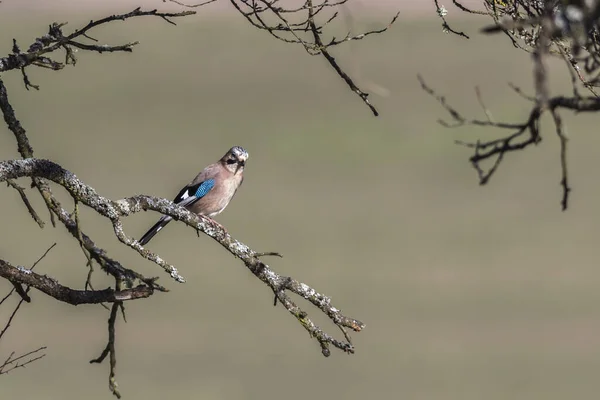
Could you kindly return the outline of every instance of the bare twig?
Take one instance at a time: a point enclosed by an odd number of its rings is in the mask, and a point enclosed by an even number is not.
[[[323,22],[317,21],[317,17],[325,10],[337,8],[344,5],[348,0],[333,1],[329,0],[304,0],[300,6],[281,7],[278,0],[229,0],[234,8],[253,26],[259,29],[267,31],[272,37],[287,43],[301,44],[310,55],[322,55],[351,90],[359,96],[376,117],[380,114],[370,101],[368,93],[360,89],[354,81],[331,54],[331,48],[347,42],[361,40],[369,36],[386,32],[398,19],[399,13],[394,16],[389,24],[379,29],[373,30],[358,34],[349,33],[339,40],[334,37],[329,40],[323,39],[323,32],[325,27],[338,17],[339,13],[335,12]],[[275,17],[276,22],[272,22],[264,13]]]
[[[112,305],[110,315],[108,322],[108,342],[105,348],[99,357],[90,361],[90,363],[101,363],[105,359],[107,355],[110,355],[109,362],[109,366],[110,370],[109,375],[109,387],[114,396],[121,399],[121,395],[118,389],[118,385],[115,378],[116,362],[115,339],[115,330],[116,318],[120,303],[121,302],[117,302]]]
[[[17,190],[22,200],[30,214],[36,223],[42,228],[44,227],[44,223],[38,215],[34,208],[32,206],[27,197],[25,193],[25,189],[17,184],[11,180],[7,180],[7,184]]]
[[[48,254],[57,244],[58,243],[53,243],[38,259],[34,262],[30,269],[31,270],[33,270]]]
[[[37,354],[47,348],[44,346],[31,351],[26,353],[22,355],[16,357],[14,352],[11,353],[8,358],[4,360],[0,366],[0,375],[9,373],[9,372],[18,368],[23,368],[28,365],[44,357],[47,354]]]
[[[461,31],[457,31],[450,27],[445,17],[447,15],[447,11],[444,7],[440,5],[438,0],[434,0],[435,6],[436,6],[436,10],[438,15],[442,21],[442,27],[444,32],[449,32],[457,35],[464,38],[469,39],[468,35]],[[457,4],[459,3],[455,2],[453,3]]]
[[[207,5],[216,1],[218,0],[207,0],[199,3],[193,4],[188,4],[174,0],[168,0],[170,2],[186,7],[191,8],[195,8]],[[163,0],[163,2],[166,2],[167,0]]]
[[[6,278],[13,284],[14,288],[0,301],[0,305],[9,297],[16,291],[17,291],[21,298],[17,305],[9,317],[9,319],[0,333],[0,340],[10,326],[14,318],[21,306],[23,302],[31,302],[31,298],[27,295],[30,289],[30,285],[24,290],[21,285],[26,283],[19,280],[15,278],[11,278],[7,276]],[[29,270],[22,267],[17,267],[18,270],[23,271],[27,271],[31,272],[47,255],[56,245],[55,243],[47,249],[33,264]]]
[[[122,21],[132,18],[149,16],[158,17],[175,26],[173,18],[183,17],[195,14],[195,11],[190,10],[177,13],[168,13],[151,10],[144,11],[138,8],[128,13],[113,15],[93,21],[69,34],[63,34],[64,23],[54,23],[50,25],[48,33],[36,39],[26,52],[22,52],[14,42],[12,55],[0,58],[0,72],[21,68],[26,88],[30,87],[39,88],[30,83],[23,68],[33,65],[58,70],[62,69],[68,63],[75,64],[76,61],[70,47],[74,47],[84,50],[102,53],[107,52],[132,52],[132,47],[139,42],[133,42],[125,44],[112,46],[108,45],[86,44],[79,41],[80,38],[87,38],[96,41],[96,39],[90,38],[88,32],[94,28],[115,21]],[[45,55],[61,49],[65,50],[66,58],[65,62],[53,60]]]
[[[558,110],[563,109],[578,112],[600,112],[600,100],[594,88],[600,84],[600,1],[516,0],[483,0],[486,12],[477,13],[491,18],[494,23],[482,29],[482,33],[489,34],[502,32],[508,36],[515,47],[532,54],[532,71],[535,92],[534,96],[525,95],[519,87],[511,85],[517,94],[533,103],[527,119],[520,123],[495,122],[483,103],[479,91],[475,92],[488,120],[468,120],[458,113],[420,79],[424,90],[436,98],[455,120],[452,125],[441,122],[446,126],[472,125],[511,130],[510,134],[498,139],[479,140],[473,143],[459,143],[475,150],[470,160],[478,174],[480,183],[485,184],[497,169],[507,153],[522,150],[543,140],[538,123],[544,113],[550,113],[553,119],[556,133],[560,142],[561,185],[562,189],[561,208],[566,211],[571,190],[568,174],[566,130]],[[547,64],[550,57],[559,57],[566,63],[572,90],[572,96],[553,95],[550,89]],[[463,12],[474,13],[455,0],[454,4]],[[580,93],[579,84],[594,96],[585,97]],[[492,165],[487,171],[481,166],[481,162],[491,160]],[[434,0],[435,5],[439,11],[438,0]]]
[[[568,202],[568,196],[571,190],[568,180],[566,155],[567,149],[567,140],[561,118],[558,113],[559,108],[580,112],[595,112],[600,110],[600,99],[596,97],[566,97],[560,96],[550,97],[544,102],[536,101],[526,121],[518,123],[495,122],[489,119],[485,120],[469,120],[464,117],[448,104],[443,96],[438,95],[427,85],[419,75],[419,79],[424,90],[438,100],[455,121],[455,125],[450,125],[440,120],[441,125],[454,127],[466,125],[471,125],[511,130],[514,132],[502,138],[471,143],[457,142],[459,144],[474,149],[474,153],[470,158],[471,163],[477,172],[481,185],[486,184],[495,172],[507,153],[523,150],[531,145],[539,143],[542,139],[539,130],[539,121],[544,112],[549,110],[552,115],[561,144],[561,161],[563,196],[561,202],[563,210],[567,210]],[[481,163],[487,160],[494,160],[492,166],[487,171],[482,168]]]
[[[483,100],[479,86],[475,87],[476,96],[480,105],[486,116],[488,121],[493,123],[493,119],[492,115],[490,111],[486,106]]]
[[[563,190],[563,194],[561,202],[562,210],[565,211],[568,207],[569,194],[571,190],[568,179],[567,150],[567,145],[568,139],[564,130],[562,120],[559,114],[558,110],[554,109],[551,112],[555,125],[557,134],[559,138],[560,142],[560,157],[561,171],[562,175],[560,183]]]
[[[0,305],[1,305],[13,294],[16,289],[13,287],[0,301]]]
[[[26,301],[22,297],[17,304],[17,305],[9,317],[5,325],[0,333],[0,340],[8,330],[10,327],[12,322],[20,308],[23,302]],[[0,260],[0,269],[2,266],[2,260]]]

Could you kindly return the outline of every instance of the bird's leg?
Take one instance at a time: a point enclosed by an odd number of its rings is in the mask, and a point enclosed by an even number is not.
[[[228,232],[226,228],[221,224],[217,221],[209,217],[212,221],[213,222],[217,225],[223,230],[225,234],[228,234]]]
[[[225,234],[228,234],[228,232],[226,228],[221,224],[212,218],[206,215],[199,215],[209,220],[216,225],[217,225],[223,230]],[[197,236],[200,237],[200,230],[196,228]]]

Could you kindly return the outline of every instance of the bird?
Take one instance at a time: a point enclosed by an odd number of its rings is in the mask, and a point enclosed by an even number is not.
[[[243,147],[233,145],[220,160],[206,167],[188,184],[182,188],[173,201],[175,203],[198,215],[203,215],[211,218],[221,213],[227,207],[244,180],[243,173],[249,154]],[[172,217],[164,215],[139,240],[140,245],[145,245],[172,220]],[[221,224],[216,223],[223,228]]]

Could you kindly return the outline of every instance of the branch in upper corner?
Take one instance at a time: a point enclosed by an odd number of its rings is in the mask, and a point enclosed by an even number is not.
[[[494,23],[481,28],[481,32],[487,34],[504,33],[511,41],[515,47],[530,53],[534,53],[540,49],[555,57],[563,57],[567,59],[575,70],[581,83],[588,89],[600,86],[600,63],[598,62],[600,54],[600,2],[595,0],[589,1],[561,1],[483,0],[487,15],[491,17]]]
[[[329,346],[331,345],[348,353],[354,353],[354,346],[349,341],[336,339],[313,323],[308,314],[295,304],[287,293],[288,291],[300,296],[315,306],[333,321],[339,327],[352,329],[357,332],[362,330],[365,326],[361,321],[346,316],[337,308],[332,305],[330,298],[307,285],[289,277],[279,275],[259,259],[266,254],[257,252],[236,240],[215,221],[205,216],[199,216],[168,200],[143,195],[139,195],[115,201],[110,200],[97,194],[95,190],[80,180],[73,174],[51,161],[36,159],[25,159],[0,162],[0,181],[33,176],[50,180],[62,186],[81,203],[92,209],[101,216],[110,219],[115,228],[115,233],[126,244],[133,248],[144,257],[151,259],[152,253],[145,249],[136,241],[121,233],[120,220],[132,214],[148,210],[157,211],[208,235],[233,255],[242,261],[247,268],[273,291],[280,302],[319,343],[324,355],[329,355]],[[178,273],[174,266],[168,264],[164,269],[177,280]],[[121,300],[115,297],[115,301]]]
[[[491,16],[495,23],[482,29],[485,34],[504,32],[515,46],[532,54],[533,66],[533,80],[535,91],[534,96],[524,96],[520,88],[514,88],[517,93],[533,103],[527,119],[521,123],[494,122],[478,93],[478,99],[487,115],[487,120],[467,120],[446,102],[445,98],[438,95],[419,78],[423,89],[435,98],[452,115],[454,127],[468,124],[510,130],[510,134],[498,139],[479,140],[474,143],[460,143],[475,150],[470,160],[477,172],[481,184],[487,183],[508,153],[524,149],[543,140],[538,124],[544,113],[549,112],[553,119],[555,130],[560,142],[560,159],[562,196],[560,204],[563,211],[567,209],[571,190],[568,172],[566,131],[559,112],[560,108],[580,112],[594,112],[600,110],[600,99],[593,87],[600,86],[600,26],[598,22],[600,15],[600,1],[576,2],[503,0],[483,0],[486,12],[481,14]],[[552,96],[550,88],[547,64],[549,57],[559,57],[566,63],[572,86],[572,96]],[[581,85],[594,96],[585,97],[580,94]],[[488,160],[493,163],[487,170],[482,167],[481,163]],[[463,12],[473,12],[452,0]],[[438,1],[434,1],[439,10]]]
[[[438,0],[434,0],[435,5],[437,14],[442,21],[442,28],[444,33],[452,33],[459,36],[464,38],[469,39],[468,35],[461,31],[457,31],[450,27],[446,19],[446,16],[448,13],[447,9],[442,5],[441,7]]]
[[[133,42],[115,46],[83,43],[83,39],[97,41],[89,36],[88,32],[94,28],[115,21],[123,21],[131,18],[147,16],[159,17],[171,24],[176,25],[171,19],[196,14],[196,11],[185,11],[177,13],[166,13],[155,10],[142,11],[139,7],[128,13],[112,15],[95,21],[91,21],[83,27],[69,34],[64,34],[63,29],[66,23],[54,23],[49,26],[48,33],[38,38],[31,44],[26,52],[22,52],[16,42],[13,43],[13,52],[8,56],[0,58],[0,72],[16,69],[21,69],[26,87],[38,88],[31,83],[23,69],[32,65],[57,70],[62,69],[67,64],[75,64],[76,60],[72,48],[102,53],[107,52],[132,52],[132,47],[139,42]],[[57,61],[45,55],[61,49],[65,51],[65,61]]]
[[[389,24],[380,29],[373,30],[358,34],[348,32],[341,40],[334,37],[328,40],[323,39],[323,29],[339,16],[337,11],[326,17],[325,10],[334,10],[345,5],[348,0],[333,1],[329,0],[306,0],[300,5],[283,7],[279,5],[279,0],[229,0],[235,9],[253,26],[268,33],[273,37],[286,43],[301,44],[310,55],[322,55],[351,90],[359,96],[376,117],[380,114],[370,101],[368,93],[360,89],[353,79],[349,76],[330,53],[330,49],[347,42],[361,40],[369,36],[386,32],[397,20],[399,13],[394,16]],[[322,16],[318,22],[316,19]]]

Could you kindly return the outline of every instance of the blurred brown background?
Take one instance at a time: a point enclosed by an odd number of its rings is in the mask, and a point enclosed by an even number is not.
[[[484,39],[476,32],[487,20],[462,18],[449,5],[451,22],[474,37],[469,41],[443,34],[431,1],[395,1],[402,13],[397,25],[386,34],[339,48],[334,53],[351,74],[360,71],[359,85],[374,82],[390,91],[389,97],[372,96],[383,116],[376,119],[321,58],[309,57],[301,47],[283,44],[252,28],[224,5],[178,21],[177,28],[152,17],[116,23],[93,32],[102,44],[140,41],[133,54],[80,54],[78,65],[58,72],[30,68],[30,77],[42,90],[25,91],[18,70],[4,75],[14,107],[28,132],[37,156],[56,160],[107,197],[118,198],[140,193],[171,197],[202,168],[217,159],[232,145],[242,145],[251,152],[244,185],[228,209],[217,219],[237,238],[260,251],[280,251],[286,258],[269,260],[275,271],[293,276],[332,296],[335,305],[368,325],[362,333],[353,335],[357,351],[352,357],[336,352],[324,359],[317,345],[282,307],[272,308],[272,293],[215,242],[179,224],[171,224],[149,246],[177,266],[189,282],[182,286],[117,242],[109,223],[86,210],[83,227],[114,256],[147,275],[159,275],[172,292],[127,304],[128,322],[117,324],[117,379],[125,399],[303,399],[308,396],[319,399],[538,399],[591,398],[597,393],[600,368],[600,339],[597,205],[599,201],[596,117],[565,118],[570,136],[571,210],[560,212],[558,142],[549,128],[540,146],[509,156],[488,187],[479,187],[467,159],[471,152],[453,144],[453,140],[491,137],[498,132],[469,128],[446,130],[435,122],[446,114],[420,88],[415,75],[420,73],[466,115],[483,117],[472,88],[478,84],[494,117],[521,122],[530,107],[507,87],[509,80],[531,91],[529,56],[517,53],[505,38]],[[108,366],[87,364],[106,345],[108,312],[99,306],[70,307],[34,292],[33,303],[23,307],[0,346],[0,357],[47,345],[47,357],[0,379],[1,398],[52,399],[108,399]],[[62,227],[39,229],[27,214],[14,189],[0,189],[2,232],[0,256],[13,263],[29,266],[56,240],[59,246],[37,268],[71,286],[83,287],[87,271],[83,254]],[[14,36],[24,48],[53,21],[68,21],[70,30],[105,14],[129,11],[130,5],[69,2],[6,1],[0,5],[0,54],[9,54]],[[354,15],[358,29],[372,28],[392,17],[390,6],[368,14],[363,3]],[[138,238],[158,216],[153,212],[126,219],[127,232]],[[18,158],[12,133],[0,126],[0,159]],[[335,333],[335,328],[304,303],[311,316]],[[110,282],[98,271],[95,284],[102,288]],[[564,76],[564,65],[555,64],[551,76]],[[41,216],[48,218],[40,200],[31,192]],[[146,7],[180,8],[156,1]],[[10,309],[1,309],[2,322]]]

